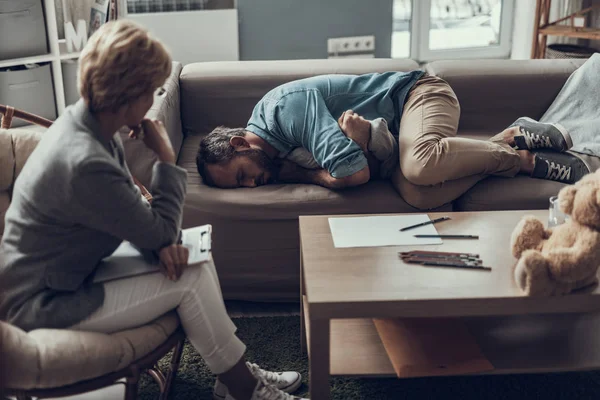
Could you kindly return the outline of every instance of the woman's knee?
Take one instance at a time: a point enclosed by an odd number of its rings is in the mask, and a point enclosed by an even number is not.
[[[206,292],[208,286],[214,286],[220,293],[220,288],[216,271],[214,264],[211,260],[199,264],[185,267],[179,281],[191,291],[199,291],[205,290]]]

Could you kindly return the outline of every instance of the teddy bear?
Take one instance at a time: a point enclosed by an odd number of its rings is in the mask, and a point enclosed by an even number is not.
[[[579,182],[561,189],[558,195],[560,209],[571,217],[563,224],[547,230],[540,220],[532,216],[524,216],[512,233],[511,242],[512,253],[518,260],[514,272],[514,277],[517,284],[524,293],[531,296],[551,296],[568,294],[576,290],[598,284],[597,271],[600,266],[600,170],[583,177]]]

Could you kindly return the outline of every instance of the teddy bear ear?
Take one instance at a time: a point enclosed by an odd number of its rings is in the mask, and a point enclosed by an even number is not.
[[[561,189],[558,195],[559,202],[561,210],[567,214],[571,214],[573,209],[573,205],[576,194],[578,190],[576,186],[572,185],[571,186],[567,186]]]

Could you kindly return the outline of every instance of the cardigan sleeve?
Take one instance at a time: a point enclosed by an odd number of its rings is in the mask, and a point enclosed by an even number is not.
[[[129,241],[136,246],[145,249],[157,250],[176,241],[181,223],[182,208],[186,190],[187,171],[174,165],[159,162],[154,165],[150,191],[153,195],[153,201],[149,208],[136,189],[126,171],[102,159],[90,159],[81,164],[73,180],[74,197],[77,202],[77,210],[74,214],[80,223],[90,228],[104,232],[123,240]]]

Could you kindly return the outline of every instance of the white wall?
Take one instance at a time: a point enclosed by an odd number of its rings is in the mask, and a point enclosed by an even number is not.
[[[171,53],[173,60],[178,61],[185,65],[189,63],[205,61],[237,61],[239,57],[238,30],[238,9],[225,9],[223,10],[208,10],[139,14],[129,14],[126,18],[133,20],[146,27],[153,35],[164,43]]]
[[[535,14],[536,0],[516,0],[514,6],[513,34],[511,56],[512,59],[529,59],[531,55]]]

